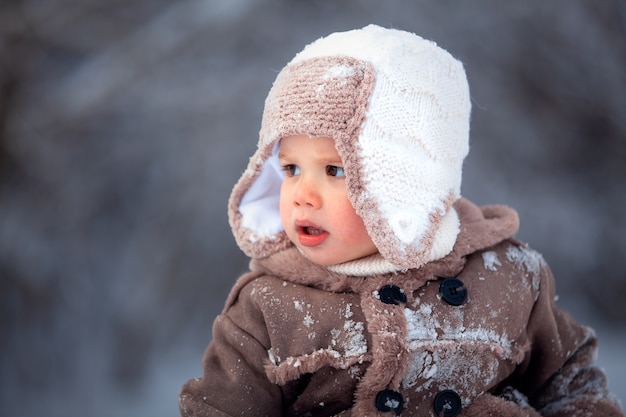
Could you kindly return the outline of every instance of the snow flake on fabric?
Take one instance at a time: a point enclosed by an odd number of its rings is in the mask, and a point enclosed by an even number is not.
[[[365,336],[365,326],[363,322],[353,320],[354,315],[352,303],[348,303],[331,313],[326,309],[317,310],[310,303],[295,298],[291,300],[294,309],[287,315],[293,318],[300,317],[301,323],[299,328],[308,339],[312,341],[319,339],[319,342],[326,340],[327,346],[322,346],[312,353],[297,357],[288,357],[283,360],[279,357],[276,351],[269,349],[268,354],[271,364],[275,366],[285,365],[295,368],[300,368],[304,360],[308,366],[320,357],[331,358],[343,367],[353,363],[362,361],[363,356],[367,354],[368,348],[367,340]],[[332,314],[337,316],[337,327],[330,329],[325,335],[317,330],[316,325],[319,321],[319,314]],[[265,294],[264,287],[260,290]]]
[[[431,317],[433,305],[428,304],[423,304],[415,311],[407,309],[404,310],[407,323],[407,338],[409,342],[413,340],[433,340],[437,338],[437,329],[440,325],[436,318]]]
[[[314,325],[316,321],[314,318],[313,314],[309,311],[311,307],[311,304],[295,299],[294,298],[293,303],[294,309],[298,312],[305,313],[303,317],[302,325],[306,328],[310,328]],[[311,340],[315,338],[315,332],[311,332],[307,337]]]
[[[443,321],[440,321],[437,315],[433,313],[433,304],[421,304],[417,310],[413,310],[405,308],[404,313],[407,324],[407,339],[409,347],[413,347],[415,343],[420,343],[424,341],[445,340],[443,339],[462,341],[473,341],[488,344],[495,344],[504,348],[510,351],[511,343],[505,334],[501,335],[492,330],[480,328],[465,328],[464,323],[463,309],[457,309],[449,312]]]
[[[271,363],[276,366],[277,365],[281,362],[281,360],[279,356],[275,353],[273,349],[270,349],[266,352],[268,352],[268,357]]]
[[[506,252],[506,256],[509,261],[517,264],[524,267],[527,272],[535,274],[539,274],[543,260],[541,255],[537,252],[527,248],[515,246],[510,246]]]
[[[322,77],[323,80],[336,79],[344,79],[354,77],[356,74],[355,68],[351,65],[344,64],[342,65],[334,65],[329,67],[326,72]]]
[[[447,340],[437,344],[436,348],[427,349],[423,348],[412,353],[409,369],[401,385],[406,389],[412,388],[416,392],[428,390],[435,382],[439,385],[444,384],[452,388],[473,396],[478,394],[477,387],[489,386],[497,377],[500,363],[500,358],[478,344],[464,343]],[[468,351],[474,353],[468,356]]]
[[[497,271],[497,267],[502,265],[502,264],[499,260],[496,252],[491,251],[487,251],[482,253],[483,262],[484,264],[484,268],[490,271]]]
[[[312,317],[311,314],[307,314],[306,316],[305,314],[304,320],[303,322],[306,327],[311,327],[315,322]]]
[[[347,320],[348,319],[353,316],[353,312],[351,311],[352,305],[353,304],[349,303],[346,306],[346,308],[344,316]]]
[[[351,366],[348,371],[349,371],[350,377],[354,379],[360,379],[362,375],[362,372],[360,368],[359,367],[355,365],[356,366]]]
[[[473,392],[477,386],[487,386],[496,379],[501,360],[511,358],[511,343],[506,334],[500,334],[479,326],[465,325],[463,309],[457,309],[440,317],[435,310],[435,306],[430,304],[422,304],[416,310],[404,309],[407,326],[407,339],[406,346],[410,356],[409,368],[402,382],[403,388],[411,388],[417,392],[427,390],[436,380],[438,384],[445,382],[451,387],[473,395],[479,392]]]
[[[539,290],[541,267],[544,261],[542,256],[537,252],[526,247],[512,246],[507,249],[506,254],[507,260],[517,265],[520,270],[533,275],[532,281],[532,285],[535,290]]]
[[[334,314],[339,313],[340,317],[346,320],[340,320],[341,325],[326,332],[317,332],[318,336],[310,329],[306,329],[306,324],[314,318],[314,313],[304,309],[310,309],[311,305],[302,303],[303,310],[306,312],[303,330],[308,331],[308,338],[312,340],[317,337],[315,344],[325,340],[326,347],[321,347],[303,355],[281,358],[276,349],[268,350],[269,366],[265,369],[270,380],[281,385],[297,378],[305,373],[313,373],[323,367],[328,366],[349,370],[351,378],[360,379],[362,371],[358,365],[372,358],[368,353],[368,346],[365,334],[365,326],[363,322],[344,318],[353,316],[351,305],[347,305],[345,309],[335,310]]]
[[[363,355],[367,352],[367,343],[363,332],[364,330],[364,324],[361,322],[356,322],[352,320],[346,320],[344,323],[343,329],[335,329],[331,330],[332,340],[332,347],[338,346],[343,349],[345,357],[353,357]]]
[[[393,410],[397,409],[400,405],[400,402],[396,400],[392,399],[387,399],[387,400],[384,405]]]

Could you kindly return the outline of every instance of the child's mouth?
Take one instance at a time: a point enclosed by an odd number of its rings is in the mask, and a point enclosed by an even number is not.
[[[298,234],[299,241],[303,246],[312,247],[316,246],[322,243],[328,236],[328,232],[321,228],[308,222],[296,222],[296,226]]]

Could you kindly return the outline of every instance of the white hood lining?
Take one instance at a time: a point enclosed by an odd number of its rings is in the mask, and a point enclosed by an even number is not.
[[[279,143],[278,141],[273,145],[272,155],[264,162],[263,167],[259,175],[242,198],[239,208],[241,215],[242,226],[260,235],[270,237],[276,235],[284,230],[281,220],[279,206],[281,186],[284,178],[284,172],[278,160]]]

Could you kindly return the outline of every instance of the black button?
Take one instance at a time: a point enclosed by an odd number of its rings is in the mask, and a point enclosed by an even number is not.
[[[460,412],[462,407],[461,402],[461,398],[455,391],[451,390],[443,390],[436,395],[434,402],[434,406],[435,412],[437,416],[450,417],[456,417]]]
[[[467,297],[467,290],[463,288],[463,282],[456,278],[446,278],[440,285],[439,290],[442,294],[443,299],[449,304],[456,306],[463,304]]]
[[[389,390],[383,390],[378,393],[375,400],[377,409],[382,412],[395,411],[396,415],[400,414],[403,408],[403,398],[401,394],[395,391]]]
[[[382,287],[379,291],[380,300],[387,304],[392,304],[396,305],[400,303],[398,302],[406,303],[407,301],[406,295],[404,293],[399,287],[392,285],[387,285]]]

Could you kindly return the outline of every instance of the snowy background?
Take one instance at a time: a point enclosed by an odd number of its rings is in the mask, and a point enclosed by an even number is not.
[[[92,417],[177,416],[177,393],[184,380],[200,374],[200,357],[211,336],[211,325],[236,277],[245,270],[247,261],[237,249],[226,220],[226,200],[255,147],[263,101],[278,70],[307,43],[325,34],[373,23],[412,31],[436,41],[466,63],[474,105],[470,156],[466,161],[463,194],[480,204],[503,203],[518,208],[523,226],[519,237],[543,253],[556,274],[561,304],[580,321],[595,326],[601,340],[599,362],[608,372],[614,393],[626,400],[626,273],[620,262],[626,255],[626,5],[623,0],[532,0],[527,2],[427,0],[178,0],[3,0],[0,4],[0,416]]]

